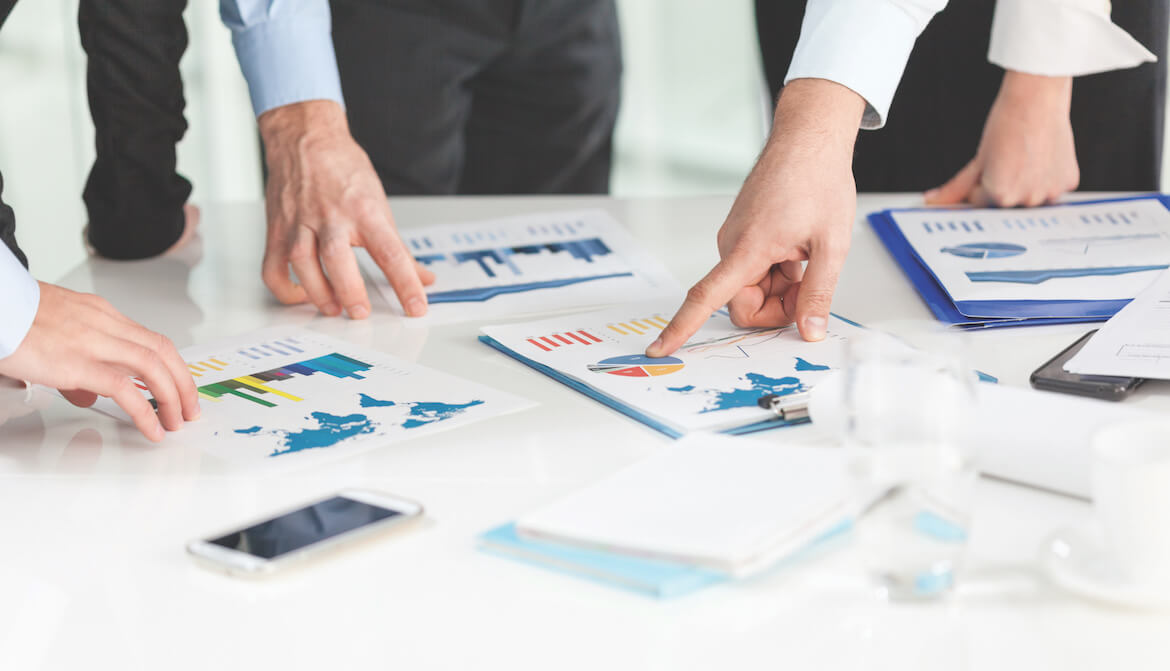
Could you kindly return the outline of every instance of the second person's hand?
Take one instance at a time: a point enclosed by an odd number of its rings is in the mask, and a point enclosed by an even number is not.
[[[423,286],[434,281],[433,273],[419,266],[400,239],[381,183],[368,157],[350,135],[343,108],[335,102],[322,100],[295,103],[267,111],[258,119],[267,154],[269,177],[266,191],[267,239],[262,275],[265,283],[281,303],[293,304],[311,301],[322,313],[333,317],[345,310],[353,319],[364,319],[370,315],[370,303],[353,248],[364,247],[384,273],[408,316],[423,316],[428,308]],[[294,283],[289,274],[290,264],[300,283]]]
[[[733,322],[740,326],[777,326],[795,322],[803,338],[810,341],[821,340],[826,332],[831,302],[839,273],[848,252],[856,204],[856,190],[851,167],[853,147],[865,105],[863,98],[848,88],[827,80],[799,79],[787,84],[778,102],[772,134],[718,234],[720,262],[689,291],[682,307],[646,353],[655,358],[676,352],[722,305],[727,304]]]
[[[923,194],[927,205],[944,205],[968,203],[981,207],[999,207],[1034,206],[1055,202],[1065,193],[1078,188],[1079,169],[1070,117],[1072,77],[1050,77],[1007,71],[996,99],[988,115],[976,156],[947,183]]]

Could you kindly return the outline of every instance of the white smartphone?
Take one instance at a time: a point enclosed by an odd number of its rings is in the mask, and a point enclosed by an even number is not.
[[[297,564],[335,548],[378,533],[407,525],[421,518],[423,509],[420,503],[370,490],[348,489],[329,497],[296,509],[286,511],[237,529],[190,542],[187,546],[188,553],[207,567],[236,575],[258,577],[270,574],[289,565]]]

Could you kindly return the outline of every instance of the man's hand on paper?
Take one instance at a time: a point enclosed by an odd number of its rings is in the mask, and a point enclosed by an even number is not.
[[[856,93],[832,81],[800,78],[786,85],[778,102],[772,134],[718,234],[720,262],[689,291],[682,307],[647,351],[649,357],[665,356],[675,351],[703,325],[714,311],[727,304],[733,322],[741,326],[776,326],[795,322],[806,341],[821,340],[825,335],[833,293],[849,247],[856,205],[856,189],[851,170],[852,151],[866,102]]]
[[[400,239],[381,183],[368,157],[350,135],[343,108],[333,101],[309,101],[282,106],[264,113],[258,121],[266,149],[269,177],[266,194],[267,238],[262,279],[281,303],[292,304],[310,301],[324,314],[336,317],[343,309],[354,319],[365,319],[370,313],[370,304],[352,247],[365,247],[394,289],[408,317],[426,314],[426,297],[423,286],[434,282],[434,274],[417,264]],[[288,274],[290,264],[300,283],[294,283]]]
[[[111,398],[129,415],[142,433],[152,441],[162,440],[165,430],[173,431],[200,415],[197,393],[191,373],[170,340],[141,326],[122,315],[105,300],[97,296],[78,293],[41,282],[40,301],[32,326],[15,352],[0,361],[0,375],[57,388],[72,403],[81,407],[91,407],[99,395]],[[131,376],[141,378],[159,405],[157,414],[132,381]]]
[[[1072,83],[1071,77],[1047,77],[1008,71],[1005,75],[998,95],[990,111],[976,156],[947,183],[924,194],[927,205],[970,203],[980,207],[995,206],[1001,207],[1034,206],[1057,201],[1065,192],[1074,190],[1080,181],[1070,114]]]

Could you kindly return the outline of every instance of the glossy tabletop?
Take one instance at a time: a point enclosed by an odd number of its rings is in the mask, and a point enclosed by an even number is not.
[[[658,601],[483,554],[475,549],[476,534],[605,475],[667,444],[668,439],[477,343],[475,323],[430,327],[402,322],[374,296],[374,316],[362,322],[317,317],[311,308],[276,305],[259,279],[265,221],[259,203],[204,207],[201,243],[178,257],[140,262],[87,261],[59,280],[69,288],[100,293],[129,316],[185,345],[277,324],[299,324],[536,400],[535,408],[294,472],[268,475],[235,472],[174,433],[162,445],[147,444],[130,426],[0,380],[0,669],[412,669],[905,669],[1170,668],[1170,615],[1134,612],[1085,602],[1049,586],[1035,560],[1044,537],[1058,527],[1081,523],[1091,515],[1086,502],[990,480],[981,480],[968,564],[958,593],[944,604],[884,604],[867,587],[848,546],[803,564],[669,601]],[[184,555],[185,541],[352,485],[380,489],[424,502],[430,518],[422,528],[363,546],[266,581],[246,581],[203,570]],[[405,198],[392,201],[401,228],[563,208],[604,207],[658,253],[685,286],[700,277],[716,261],[714,239],[731,197],[675,199],[545,198]],[[867,211],[917,202],[915,196],[861,196],[853,245],[833,310],[864,324],[930,315],[862,218]],[[976,366],[1007,384],[1027,385],[1027,374],[1089,327],[1074,325],[995,330],[970,334]],[[1150,383],[1129,404],[1170,409],[1170,386]],[[803,438],[813,426],[762,433],[760,439],[780,443]]]

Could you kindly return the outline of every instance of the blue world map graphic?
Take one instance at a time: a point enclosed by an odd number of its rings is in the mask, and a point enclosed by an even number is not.
[[[793,376],[772,377],[761,373],[749,372],[740,377],[734,389],[697,389],[695,385],[667,387],[667,391],[679,394],[702,394],[708,398],[707,404],[698,412],[702,414],[746,407],[756,407],[759,399],[766,395],[784,396],[806,391],[810,388],[799,377]],[[794,370],[803,372],[829,371],[830,366],[813,363],[799,357],[795,357]]]
[[[353,437],[373,433],[381,425],[362,412],[342,416],[315,410],[307,417],[315,422],[316,426],[293,431],[281,429],[267,430],[258,425],[234,431],[242,435],[275,435],[279,437],[282,449],[276,449],[269,456],[274,457],[310,449],[330,447]],[[475,400],[460,405],[440,402],[415,402],[403,403],[377,399],[363,393],[358,395],[361,408],[390,407],[402,406],[408,408],[408,414],[399,426],[408,430],[447,420],[474,406],[482,405],[485,401]]]

